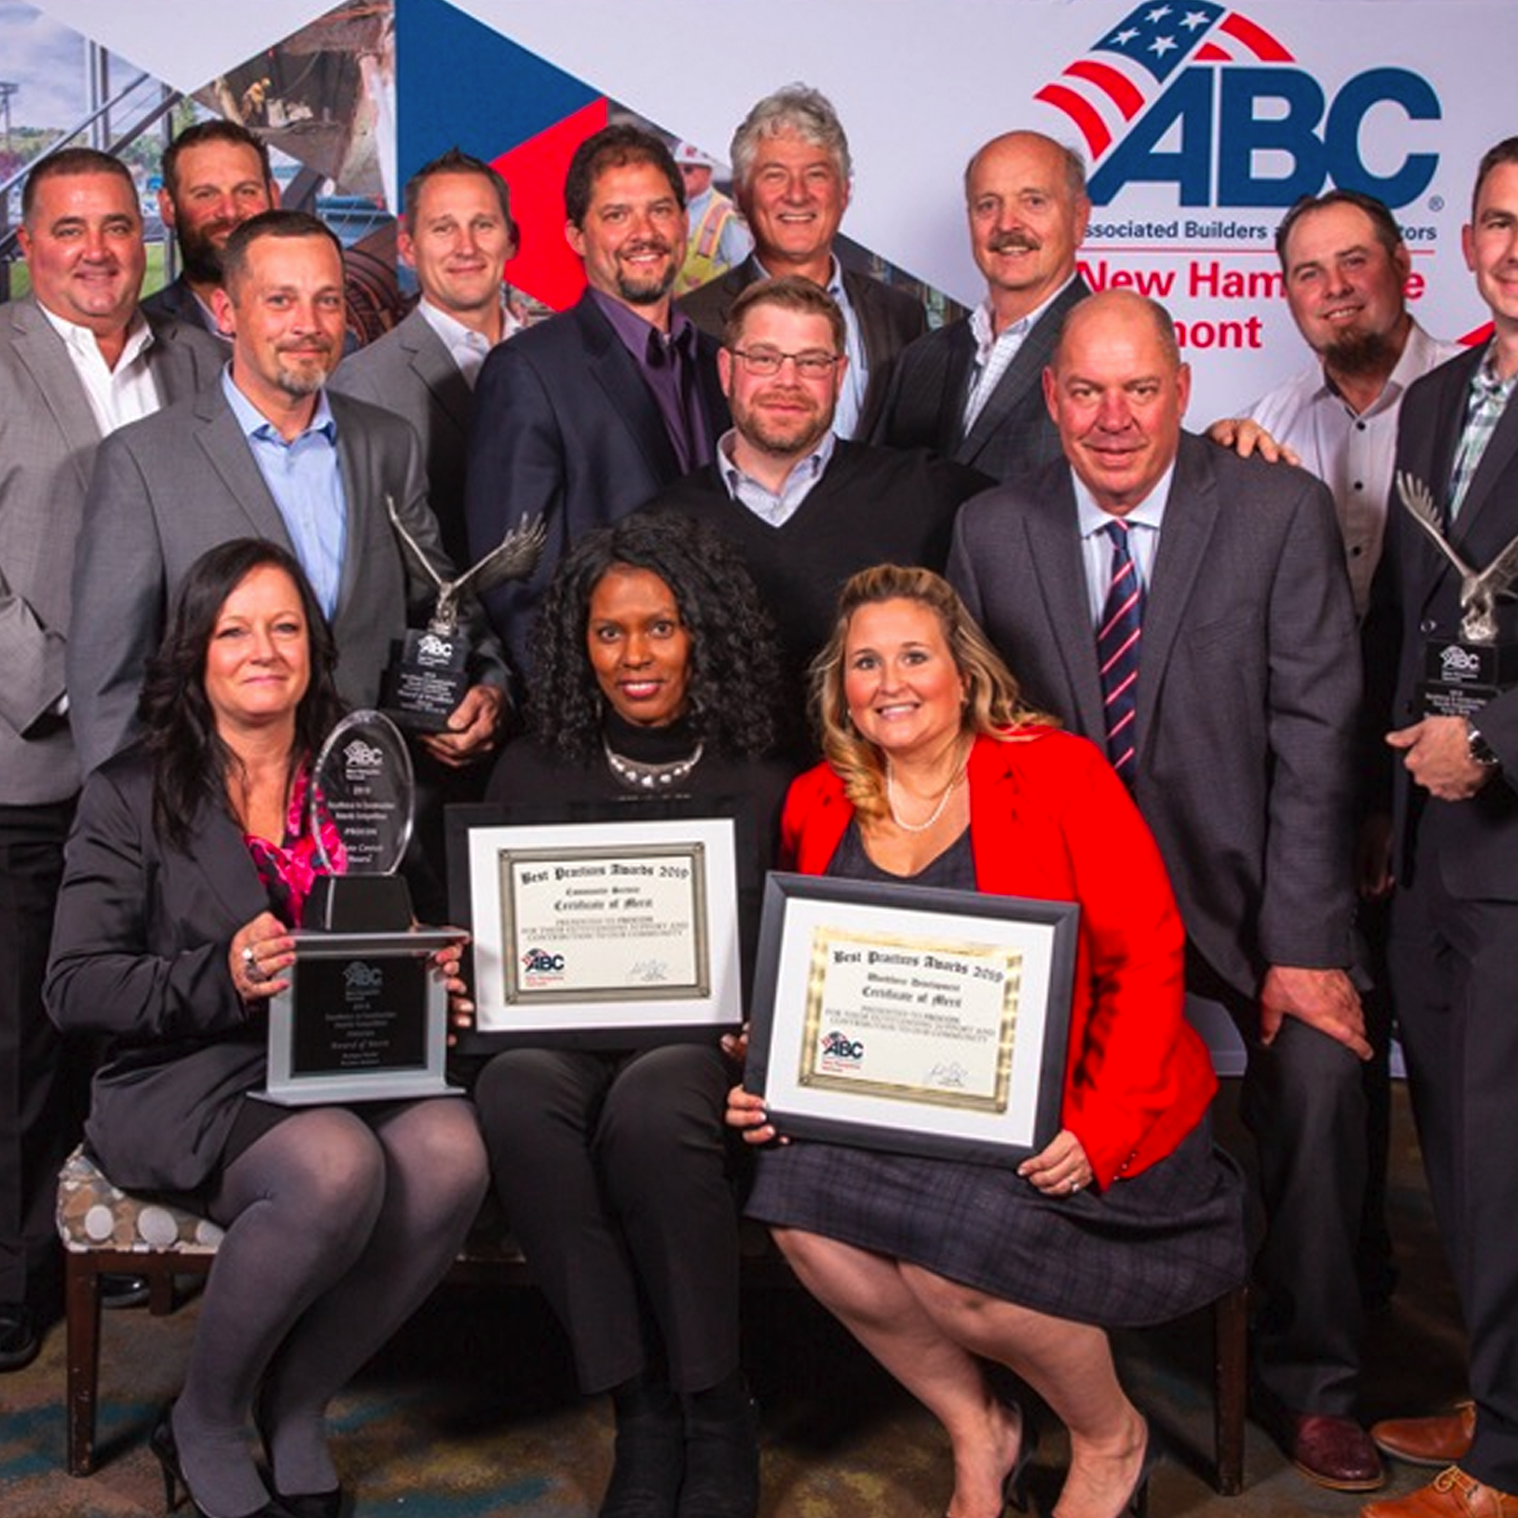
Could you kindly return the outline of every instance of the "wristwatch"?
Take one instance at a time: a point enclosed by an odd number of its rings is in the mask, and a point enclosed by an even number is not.
[[[1500,758],[1480,732],[1467,718],[1466,720],[1467,753],[1473,761],[1484,768],[1493,769],[1500,767],[1501,763]]]

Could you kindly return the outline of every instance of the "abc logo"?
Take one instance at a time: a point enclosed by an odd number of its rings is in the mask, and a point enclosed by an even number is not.
[[[1088,191],[1094,205],[1107,205],[1128,183],[1174,183],[1183,207],[1287,207],[1304,195],[1316,195],[1327,181],[1373,194],[1395,209],[1421,196],[1438,168],[1438,154],[1408,151],[1401,160],[1368,165],[1359,150],[1363,125],[1372,112],[1411,123],[1439,121],[1442,114],[1439,100],[1425,78],[1402,68],[1377,67],[1349,79],[1330,101],[1314,77],[1302,70],[1276,67],[1215,69],[1187,67],[1094,174]]]
[[[529,973],[541,973],[562,972],[566,966],[563,956],[536,949],[529,949],[523,959],[524,969]]]
[[[835,1032],[828,1034],[823,1043],[823,1052],[828,1055],[842,1059],[859,1060],[863,1058],[865,1050],[862,1042],[854,1041],[839,1033]]]

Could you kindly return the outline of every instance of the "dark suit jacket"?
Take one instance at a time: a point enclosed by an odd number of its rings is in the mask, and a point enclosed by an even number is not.
[[[919,299],[856,271],[845,269],[842,275],[844,288],[857,317],[869,375],[855,436],[860,440],[869,439],[889,386],[896,356],[928,330],[926,314]],[[731,305],[745,288],[765,276],[751,254],[742,264],[682,298],[677,304],[702,330],[721,343]]]
[[[967,318],[918,338],[897,360],[871,441],[899,448],[925,447],[1004,482],[1062,457],[1058,434],[1043,397],[1042,374],[1050,359],[1066,312],[1091,291],[1079,276],[1057,298],[1030,331],[967,435],[962,425],[971,382],[976,344]]]
[[[441,531],[444,550],[455,565],[466,566],[470,561],[464,515],[465,463],[474,402],[472,390],[447,349],[418,307],[384,336],[353,353],[341,363],[330,381],[329,389],[354,396],[395,413],[410,423],[421,439],[429,503]]]
[[[1446,890],[1462,899],[1518,900],[1518,688],[1492,700],[1474,721],[1503,764],[1501,773],[1471,800],[1454,803],[1435,800],[1409,780],[1400,759],[1386,748],[1381,735],[1416,721],[1426,641],[1458,637],[1460,576],[1413,523],[1395,496],[1389,505],[1385,542],[1366,620],[1368,746],[1378,785],[1378,804],[1393,799],[1398,873],[1405,881],[1414,865],[1414,846],[1436,849]],[[1409,388],[1401,406],[1395,467],[1422,480],[1446,508],[1454,458],[1463,429],[1469,383],[1486,350],[1477,347],[1432,371]],[[1518,407],[1509,402],[1484,453],[1448,540],[1468,565],[1486,568],[1518,534]],[[1499,638],[1518,642],[1518,602],[1498,602]]]
[[[1183,433],[1147,598],[1140,665],[1135,799],[1161,846],[1192,942],[1215,972],[1250,998],[1267,966],[1343,967],[1351,964],[1351,810],[1354,731],[1360,691],[1355,619],[1332,500],[1324,485],[1299,469],[1247,461]],[[958,519],[948,575],[1021,682],[1028,699],[1101,745],[1105,740],[1102,697],[1070,467],[1062,461],[966,503]]]
[[[559,559],[584,532],[620,519],[683,474],[655,400],[638,366],[588,291],[576,306],[498,346],[485,361],[475,391],[475,422],[470,439],[465,503],[471,556],[477,559],[494,548],[523,516],[544,515],[549,539],[532,578],[506,585],[487,596],[488,611],[519,670],[526,669],[528,639],[536,610]],[[716,343],[698,333],[698,378],[713,445],[730,422],[716,372]]]
[[[247,1012],[232,982],[227,955],[232,934],[268,907],[268,899],[238,828],[225,812],[205,808],[197,818],[188,855],[170,849],[152,828],[150,764],[138,748],[113,759],[87,779],[67,851],[46,988],[48,1012],[64,1031],[107,1034],[113,1045],[95,1080],[86,1136],[113,1181],[127,1188],[192,1190],[208,1176],[224,1145],[242,1093],[262,1083],[266,1066],[266,1014]]]
[[[75,604],[90,609],[77,623],[67,662],[75,734],[86,773],[134,737],[136,703],[145,660],[159,645],[172,597],[189,566],[207,549],[239,536],[267,538],[293,551],[287,529],[219,382],[189,401],[114,433],[101,448],[89,494],[74,573]],[[339,654],[337,682],[342,699],[355,708],[375,705],[390,646],[435,600],[435,588],[404,552],[389,521],[385,497],[393,496],[399,516],[441,575],[452,574],[427,503],[418,438],[406,422],[363,401],[331,394],[347,508],[345,556],[333,629]],[[475,613],[475,681],[499,684],[506,678],[499,649]]]
[[[0,804],[43,804],[73,795],[81,780],[68,722],[50,714],[65,691],[65,651],[72,617],[71,576],[83,505],[102,433],[64,343],[33,298],[25,298],[0,307]],[[164,405],[183,399],[214,378],[225,356],[218,343],[199,329],[150,318],[154,339],[146,360]]]
[[[212,318],[191,289],[185,277],[182,273],[173,281],[142,301],[142,310],[148,317],[183,322],[206,331],[222,344],[224,357],[230,357],[231,343],[221,335]]]

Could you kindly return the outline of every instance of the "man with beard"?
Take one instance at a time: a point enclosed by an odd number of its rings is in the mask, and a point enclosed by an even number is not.
[[[941,572],[946,562],[955,514],[961,502],[993,483],[977,471],[915,451],[903,452],[840,439],[831,430],[848,360],[843,315],[826,291],[804,276],[787,276],[748,285],[732,304],[717,367],[735,425],[719,441],[717,458],[654,498],[646,509],[706,519],[738,547],[777,624],[799,734],[808,665],[831,633],[839,588],[854,572],[881,561],[923,565]]]
[[[219,324],[232,339],[232,360],[219,381],[179,404],[113,434],[101,448],[87,499],[72,583],[78,615],[67,662],[73,728],[85,772],[104,761],[132,738],[145,659],[156,649],[177,584],[201,553],[229,539],[254,536],[278,542],[298,557],[332,626],[340,654],[339,693],[350,707],[375,706],[391,642],[406,630],[408,610],[430,605],[435,593],[406,556],[388,518],[388,501],[441,575],[452,575],[427,501],[420,447],[415,430],[391,413],[323,388],[341,353],[344,315],[342,247],[321,221],[302,213],[270,210],[238,227],[224,247],[225,285],[212,295]],[[419,738],[424,750],[450,768],[471,763],[492,749],[501,713],[505,672],[495,642],[476,628],[474,679],[444,733]]]
[[[1395,220],[1383,202],[1355,190],[1337,189],[1296,202],[1278,229],[1276,239],[1288,304],[1298,329],[1319,360],[1251,405],[1244,414],[1297,462],[1326,483],[1334,496],[1358,616],[1364,615],[1384,533],[1401,399],[1413,380],[1463,351],[1458,345],[1432,339],[1408,313],[1405,297],[1411,262]],[[1233,444],[1236,424],[1221,421],[1208,430],[1215,441]],[[1239,447],[1247,456],[1251,443],[1246,433]]]
[[[572,157],[565,183],[566,239],[583,263],[588,289],[574,307],[494,348],[478,377],[466,475],[465,512],[471,554],[477,559],[492,550],[523,516],[542,515],[549,536],[534,576],[500,587],[487,598],[487,609],[519,672],[527,671],[527,639],[539,602],[561,556],[582,533],[622,517],[679,476],[711,459],[714,440],[729,418],[716,373],[716,344],[671,307],[671,292],[685,256],[687,232],[684,182],[664,141],[632,125],[613,125],[584,140]]]
[[[1067,312],[1091,291],[1076,270],[1076,257],[1091,212],[1079,153],[1035,132],[1018,131],[995,138],[978,150],[964,172],[971,251],[988,287],[985,300],[965,319],[931,332],[914,343],[899,357],[872,442],[898,447],[927,447],[1002,480],[1061,457],[1059,437],[1044,401],[1042,377]]]
[[[158,201],[163,223],[175,233],[182,268],[178,278],[142,303],[144,312],[197,324],[229,341],[217,324],[212,298],[222,283],[222,253],[230,233],[249,218],[279,204],[266,145],[242,125],[219,118],[187,127],[164,152]]]

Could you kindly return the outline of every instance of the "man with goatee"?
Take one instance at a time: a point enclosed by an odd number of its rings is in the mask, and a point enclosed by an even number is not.
[[[716,375],[716,344],[672,307],[672,290],[685,258],[687,235],[684,182],[663,140],[625,123],[607,127],[583,141],[571,160],[565,183],[566,239],[584,266],[587,289],[576,305],[491,351],[478,378],[466,476],[465,509],[470,552],[477,559],[495,547],[523,515],[542,515],[549,535],[535,575],[492,591],[486,607],[520,674],[527,670],[527,639],[535,614],[559,558],[584,531],[613,522],[691,469],[707,463],[729,417]]]

